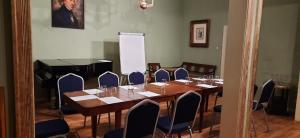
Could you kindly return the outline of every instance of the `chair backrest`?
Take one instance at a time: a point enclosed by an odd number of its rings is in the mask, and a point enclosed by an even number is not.
[[[168,73],[167,71],[163,69],[160,69],[156,71],[154,75],[155,77],[155,82],[163,82],[163,79],[166,79],[166,81],[170,81],[169,71]]]
[[[202,98],[200,94],[190,91],[180,96],[176,101],[172,117],[171,127],[169,133],[170,134],[174,125],[186,123],[191,129],[193,127],[196,116],[196,114],[199,108],[201,101]]]
[[[272,94],[274,90],[275,84],[273,81],[274,80],[269,79],[271,80],[269,80],[266,82],[264,84],[262,88],[262,92],[258,102],[259,104],[268,102],[271,97]]]
[[[118,75],[112,72],[108,71],[102,74],[98,77],[98,82],[99,88],[104,86],[108,88],[111,87],[118,87],[119,85],[119,79]]]
[[[84,80],[81,76],[71,73],[69,73],[59,78],[57,82],[58,89],[59,103],[59,109],[63,103],[64,104],[63,94],[66,92],[79,91],[83,90],[84,88]]]
[[[133,83],[135,85],[139,84],[143,84],[145,81],[145,77],[143,73],[139,72],[133,72],[128,75],[128,79],[129,83]]]
[[[146,99],[137,104],[131,108],[129,109],[127,117],[125,121],[125,128],[123,133],[124,133],[123,137],[126,138],[139,138],[143,137],[150,136],[154,137],[155,130],[159,115],[160,108],[159,104],[155,102],[148,99]]]
[[[188,71],[186,69],[182,68],[179,68],[175,70],[174,75],[175,76],[175,80],[182,79],[187,79],[185,78],[189,77]]]
[[[255,83],[254,86],[254,91],[253,98],[255,98],[258,88],[258,87]]]

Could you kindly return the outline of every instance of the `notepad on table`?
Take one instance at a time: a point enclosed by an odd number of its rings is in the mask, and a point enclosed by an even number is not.
[[[127,85],[123,86],[119,86],[119,87],[127,90],[130,90],[134,89],[134,90],[139,88],[133,86]]]
[[[219,81],[220,82],[216,82],[214,83],[221,84],[223,85],[223,82]]]
[[[99,98],[100,100],[108,104],[110,104],[122,102],[122,100],[118,98],[114,97],[105,97],[103,98]]]
[[[92,95],[104,92],[104,91],[97,89],[87,89],[82,91],[84,91],[84,92],[89,94]]]
[[[159,96],[161,94],[153,93],[155,92],[146,91],[144,92],[136,92],[139,94],[144,96],[149,97]]]
[[[95,99],[96,99],[100,98],[94,95],[83,95],[85,96],[81,96],[69,97],[74,101],[81,101]]]
[[[98,60],[98,62],[112,62],[109,60]]]
[[[206,84],[199,84],[196,86],[207,88],[216,88],[217,86],[210,85]]]
[[[207,79],[195,78],[191,78],[198,81],[207,81]]]
[[[169,85],[169,84],[161,82],[153,82],[155,83],[150,83],[157,86],[160,86]]]
[[[212,79],[212,80],[220,82],[223,82],[223,79]]]
[[[189,83],[193,82],[189,80],[179,79],[174,81],[185,83]]]

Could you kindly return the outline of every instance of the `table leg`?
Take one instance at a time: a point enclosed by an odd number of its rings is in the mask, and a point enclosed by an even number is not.
[[[121,127],[121,119],[122,111],[120,110],[118,111],[116,111],[115,114],[115,127],[116,129]]]
[[[200,103],[199,116],[200,114],[199,121],[199,132],[201,133],[203,128],[203,124],[204,122],[203,123],[204,117],[204,111],[205,101],[201,101],[203,102]],[[209,96],[204,94],[202,96],[204,100],[206,99],[206,96]]]
[[[93,115],[92,117],[91,115],[92,130],[92,137],[95,138],[96,138],[97,132],[97,115]]]
[[[206,96],[205,101],[205,112],[209,111],[208,110],[208,108],[209,96]]]

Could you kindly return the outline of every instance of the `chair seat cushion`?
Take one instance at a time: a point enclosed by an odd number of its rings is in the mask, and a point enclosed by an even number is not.
[[[164,133],[168,133],[170,129],[171,125],[171,118],[170,116],[166,116],[164,117],[160,117],[157,124],[157,128],[164,132]],[[182,124],[177,124],[172,127],[172,129],[171,133],[177,133],[182,132],[186,130],[188,130],[189,123],[180,123]]]
[[[124,129],[122,127],[121,129],[117,129],[113,131],[111,131],[105,134],[104,137],[105,138],[123,138],[123,133]]]
[[[66,105],[62,105],[61,108],[61,112],[62,110],[63,114],[69,115],[70,114],[74,114],[78,113],[76,110],[71,107]]]
[[[221,112],[222,110],[222,105],[216,105],[215,107],[214,105],[213,111],[216,112]]]
[[[62,119],[54,119],[56,120],[52,120],[36,123],[35,126],[35,134],[36,138],[44,138],[59,135],[67,134],[69,131],[69,127],[67,123]]]

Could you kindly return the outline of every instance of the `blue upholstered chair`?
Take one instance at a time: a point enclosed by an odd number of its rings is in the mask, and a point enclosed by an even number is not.
[[[98,77],[98,82],[99,88],[104,86],[108,88],[111,87],[118,87],[119,85],[119,79],[118,75],[112,72],[108,71],[102,74]]]
[[[143,73],[139,72],[133,72],[128,75],[128,79],[129,83],[131,83],[135,85],[142,84],[145,82],[145,77]]]
[[[58,89],[59,103],[59,109],[63,115],[74,114],[78,112],[72,108],[71,107],[66,105],[64,101],[63,94],[67,92],[80,91],[84,90],[84,80],[81,76],[71,73],[69,73],[59,78],[57,82]],[[85,116],[84,125],[85,127],[86,122],[86,118]]]
[[[268,104],[272,95],[274,91],[275,84],[273,80],[269,79],[271,80],[269,80],[263,84],[262,88],[262,92],[260,97],[258,101],[254,100],[253,105],[253,111],[258,111],[262,109],[263,109],[264,115],[264,121],[268,132],[269,131],[271,130],[269,125],[268,124],[268,117],[266,111],[267,106],[268,108]],[[253,121],[252,123],[255,135],[256,135],[255,123],[254,122],[254,117],[252,117],[252,121]]]
[[[184,131],[189,131],[190,133],[190,137],[192,137],[192,127],[193,127],[196,116],[196,114],[199,108],[202,99],[200,94],[193,92],[188,92],[182,95],[176,100],[172,116],[168,116],[160,117],[158,121],[157,128],[164,134],[164,138],[172,134],[179,134]]]
[[[185,78],[189,77],[188,71],[186,69],[182,68],[179,68],[175,70],[174,74],[175,76],[175,80],[183,79],[187,79]]]
[[[169,73],[165,70],[164,69],[161,69],[157,70],[154,74],[155,78],[155,82],[163,82],[164,78],[166,81],[170,81],[170,77]]]
[[[213,109],[214,112],[217,113],[221,113],[222,111],[222,105],[215,105]],[[216,118],[215,114],[216,115],[215,113],[213,119],[212,121],[214,122],[211,122],[210,131],[208,132],[211,132],[213,128],[213,124],[217,123],[216,122]],[[253,93],[253,98],[254,98],[257,92],[258,87],[257,86],[255,83]],[[257,101],[254,100],[253,103],[252,109],[254,112],[257,104],[258,106]],[[252,123],[255,135],[256,135],[254,124],[254,119],[252,116]],[[264,84],[263,88],[265,86]]]
[[[112,72],[108,71],[102,74],[98,77],[98,82],[99,88],[104,87],[108,88],[113,87],[118,87],[119,85],[119,79],[118,75]],[[109,123],[109,127],[111,127],[111,120],[110,113],[108,113]],[[100,117],[99,115],[98,122],[99,123],[100,121]]]
[[[159,104],[153,101],[146,99],[129,109],[127,116],[125,120],[125,128],[118,129],[107,133],[104,136],[104,138],[139,138],[154,137],[155,130],[159,114],[159,110],[160,110]]]
[[[35,126],[35,138],[41,138],[56,137],[60,136],[61,137],[67,137],[65,136],[69,133],[69,129],[70,131],[68,124],[64,121],[66,120],[60,119],[53,119],[55,120],[50,120],[36,123]]]

